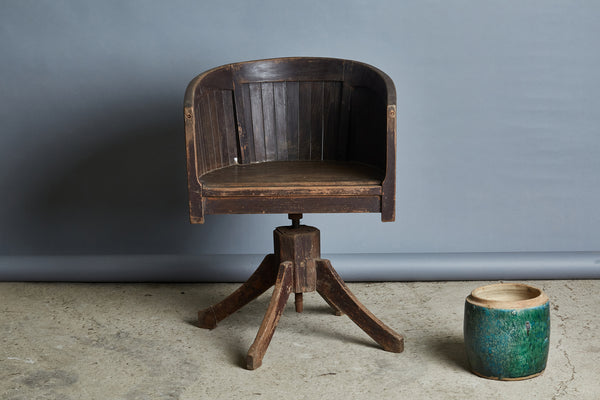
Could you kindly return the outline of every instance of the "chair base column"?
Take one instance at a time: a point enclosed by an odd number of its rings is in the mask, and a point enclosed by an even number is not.
[[[295,221],[292,226],[277,227],[274,232],[274,241],[275,253],[266,256],[258,268],[242,286],[224,300],[206,309],[199,312],[199,327],[210,329],[216,328],[217,323],[233,313],[266,291],[271,286],[275,286],[268,308],[257,335],[248,353],[246,360],[246,368],[253,370],[260,366],[290,294],[295,293],[296,312],[303,312],[303,293],[317,291],[332,308],[337,316],[345,314],[385,350],[398,353],[403,351],[403,337],[387,326],[359,302],[333,268],[329,260],[320,258],[320,233],[317,228],[297,224],[301,215],[289,215]]]

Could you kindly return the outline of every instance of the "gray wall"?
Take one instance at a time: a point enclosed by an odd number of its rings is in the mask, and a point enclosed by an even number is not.
[[[288,223],[285,216],[209,216],[204,226],[190,226],[187,220],[182,105],[185,86],[196,74],[214,66],[241,60],[298,55],[328,56],[361,60],[383,69],[395,80],[398,94],[398,159],[397,222],[383,224],[377,215],[307,215],[304,222],[321,228],[324,253],[387,253],[400,258],[408,253],[592,252],[600,249],[600,50],[600,3],[593,1],[269,1],[5,1],[0,4],[0,254],[0,279],[70,279],[100,279],[79,260],[76,275],[65,274],[64,256],[167,255],[187,257],[217,254],[262,254],[271,251],[272,227]],[[387,277],[401,279],[412,269],[404,262],[380,264]],[[142,265],[116,268],[111,260],[113,278],[146,276]],[[588,253],[588,273],[598,274],[600,255]],[[169,269],[169,261],[151,267]],[[215,269],[207,279],[220,277]]]

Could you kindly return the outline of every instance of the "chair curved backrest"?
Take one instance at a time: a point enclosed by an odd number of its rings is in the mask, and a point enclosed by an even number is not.
[[[229,64],[209,70],[193,79],[186,90],[184,105],[191,221],[202,224],[205,214],[228,213],[381,212],[383,221],[394,221],[396,114],[396,94],[392,80],[380,70],[363,63],[342,59],[297,57],[253,61]],[[311,191],[303,190],[292,180],[288,185],[266,182],[263,186],[280,186],[280,191],[217,191],[218,179],[224,179],[222,171],[219,176],[215,171],[230,168],[236,177],[243,166],[261,163],[275,163],[281,171],[282,162],[295,162],[298,166],[301,161],[334,162],[317,164],[322,172],[324,165],[350,164],[366,166],[380,172],[379,179],[367,183],[380,187],[378,192],[374,188],[358,190],[365,181],[341,182],[337,179],[321,184],[310,183]],[[340,202],[353,202],[349,197],[357,197],[355,206],[340,207]],[[356,191],[330,190],[337,186],[352,186]],[[282,186],[287,186],[288,191],[283,191]],[[319,187],[328,187],[319,192]]]

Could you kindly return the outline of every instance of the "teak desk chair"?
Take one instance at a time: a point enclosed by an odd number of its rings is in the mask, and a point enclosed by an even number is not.
[[[393,83],[387,75],[372,66],[349,60],[301,57],[264,60],[229,64],[205,72],[191,81],[185,95],[184,114],[186,135],[190,217],[192,223],[203,223],[205,214],[246,214],[285,213],[293,221],[291,226],[278,227],[274,232],[274,254],[267,255],[252,276],[236,291],[219,303],[199,312],[199,327],[212,329],[222,320],[275,285],[266,314],[246,359],[248,369],[259,368],[290,293],[295,292],[296,312],[302,312],[302,293],[316,290],[339,316],[344,313],[387,351],[398,352],[403,351],[403,338],[380,321],[358,301],[332,267],[330,261],[321,258],[319,229],[298,224],[303,213],[379,212],[383,221],[394,221],[395,187],[396,96]]]

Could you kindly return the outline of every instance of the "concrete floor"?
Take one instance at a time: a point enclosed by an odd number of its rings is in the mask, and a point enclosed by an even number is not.
[[[296,315],[290,300],[260,369],[251,372],[242,368],[245,353],[253,340],[267,305],[270,292],[222,322],[214,331],[201,330],[193,325],[197,310],[221,299],[236,288],[237,284],[90,284],[0,283],[0,398],[7,400],[28,399],[219,399],[242,398],[271,399],[351,399],[468,399],[600,399],[600,280],[589,281],[534,281],[529,283],[546,291],[552,302],[552,336],[547,370],[542,376],[527,381],[501,382],[479,378],[468,371],[462,340],[463,303],[466,295],[481,282],[350,283],[350,288],[374,314],[405,336],[405,351],[399,355],[382,351],[346,317],[335,317],[317,294],[305,294],[305,313]]]

